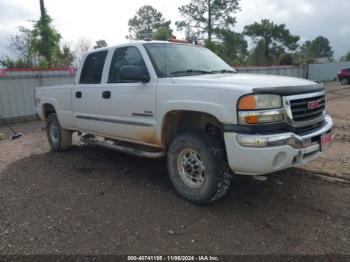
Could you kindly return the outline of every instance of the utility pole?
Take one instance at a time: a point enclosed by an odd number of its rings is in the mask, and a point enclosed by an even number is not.
[[[40,5],[41,17],[43,18],[45,15],[45,11],[44,0],[40,0]]]

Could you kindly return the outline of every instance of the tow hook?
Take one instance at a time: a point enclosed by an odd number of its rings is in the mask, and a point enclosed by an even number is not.
[[[300,150],[297,156],[295,156],[294,161],[295,164],[300,163],[302,162],[303,156],[303,152],[301,151]]]

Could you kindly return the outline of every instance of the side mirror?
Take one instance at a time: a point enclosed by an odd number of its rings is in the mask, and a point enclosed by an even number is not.
[[[122,66],[120,69],[119,75],[120,79],[132,81],[138,81],[143,82],[145,83],[150,81],[150,78],[148,74],[147,75],[143,74],[140,67],[139,66],[125,65],[127,66]]]

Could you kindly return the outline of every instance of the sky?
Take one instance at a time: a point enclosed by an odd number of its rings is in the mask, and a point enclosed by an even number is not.
[[[139,7],[146,4],[151,5],[163,13],[164,17],[171,20],[173,29],[175,29],[175,21],[181,19],[178,9],[179,6],[187,3],[191,0],[101,0],[97,1],[87,0],[45,0],[46,9],[54,21],[54,25],[61,34],[64,42],[75,46],[79,38],[87,38],[93,40],[105,39],[109,45],[119,44],[126,41],[125,37],[128,33],[128,20],[133,17]],[[327,37],[330,41],[337,59],[350,50],[350,24],[349,20],[350,0],[245,0],[240,0],[241,11],[237,12],[237,24],[234,31],[241,32],[244,26],[266,18],[276,23],[284,23],[292,34],[301,36],[301,43],[307,40],[311,40],[320,35]],[[33,21],[38,19],[40,15],[39,0],[0,0],[0,55],[8,53],[9,37],[16,33],[18,26],[23,25],[30,28]],[[175,35],[181,36],[181,33],[175,32]]]

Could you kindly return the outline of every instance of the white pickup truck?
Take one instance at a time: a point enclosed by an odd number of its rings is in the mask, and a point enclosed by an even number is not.
[[[77,72],[74,85],[40,87],[36,88],[35,99],[37,112],[41,119],[46,121],[48,141],[54,151],[65,151],[72,145],[72,132],[78,132],[82,141],[106,146],[134,155],[151,158],[160,158],[166,156],[169,175],[174,187],[181,196],[195,203],[206,204],[225,195],[235,174],[248,175],[262,175],[306,163],[319,157],[331,144],[333,123],[331,117],[326,114],[325,90],[322,84],[302,79],[278,76],[245,74],[237,73],[221,59],[209,50],[201,46],[177,42],[140,41],[92,51],[85,55]]]

